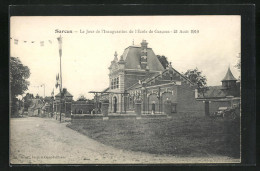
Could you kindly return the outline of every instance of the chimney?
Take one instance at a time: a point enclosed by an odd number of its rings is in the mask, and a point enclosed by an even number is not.
[[[141,43],[141,56],[140,61],[141,65],[141,69],[147,69],[147,48],[148,42],[147,44],[146,40],[143,40]]]
[[[148,42],[147,44],[146,40],[142,40],[141,44],[142,50],[145,49],[147,49]]]

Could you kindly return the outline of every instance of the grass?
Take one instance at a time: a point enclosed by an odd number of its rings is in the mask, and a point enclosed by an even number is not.
[[[168,154],[176,156],[191,157],[198,157],[216,155],[222,155],[235,158],[240,158],[240,119],[232,120],[225,120],[221,119],[213,120],[211,118],[201,117],[175,117],[171,119],[146,119],[136,120],[132,119],[118,120],[114,119],[104,121],[91,119],[85,121],[84,124],[70,124],[67,126],[83,134],[104,144],[110,145],[121,149],[146,152],[154,154]]]

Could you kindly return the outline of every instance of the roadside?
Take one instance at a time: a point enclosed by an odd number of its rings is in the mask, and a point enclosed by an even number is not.
[[[133,164],[131,163],[140,164],[155,164],[186,163],[223,163],[238,162],[240,161],[228,157],[216,156],[195,158],[189,157],[176,157],[168,155],[156,155],[140,152],[135,152],[117,149],[113,147],[105,145],[87,137],[65,126],[69,123],[60,123],[54,119],[46,118],[29,117],[27,118],[12,118],[10,121],[10,162],[13,164]]]

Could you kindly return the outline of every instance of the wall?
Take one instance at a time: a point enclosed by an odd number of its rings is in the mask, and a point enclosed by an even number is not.
[[[71,109],[73,114],[77,114],[81,113],[81,110],[83,114],[90,114],[91,112],[94,108],[94,104],[87,104],[87,103],[83,101],[84,102],[77,101],[76,102],[72,102],[72,104]]]
[[[231,102],[229,101],[211,101],[209,104],[209,110],[210,114],[214,113],[215,112],[220,108],[218,107],[230,107],[231,106]]]
[[[144,79],[146,74],[145,72],[140,72],[142,73],[136,72],[132,72],[126,71],[125,80],[125,85],[124,83],[125,89],[131,86],[136,83],[138,83],[138,81]]]
[[[187,84],[183,82],[182,81],[182,85],[178,86],[177,89],[177,113],[189,113],[198,115],[202,116],[205,115],[205,114],[204,109],[205,111],[205,106],[203,102],[201,101],[197,101],[195,98],[195,87],[190,86]]]

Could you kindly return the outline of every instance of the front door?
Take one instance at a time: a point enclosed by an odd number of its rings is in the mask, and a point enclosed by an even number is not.
[[[118,98],[114,97],[114,113],[118,112],[117,111],[117,99]]]

